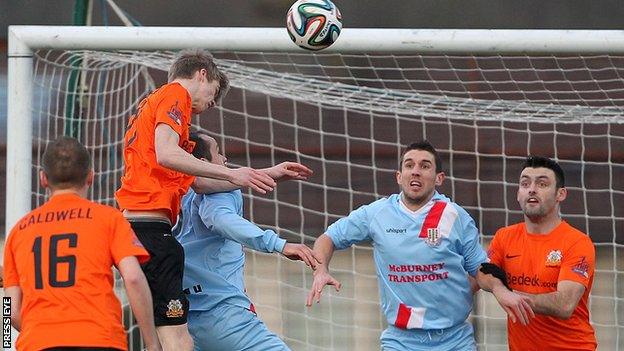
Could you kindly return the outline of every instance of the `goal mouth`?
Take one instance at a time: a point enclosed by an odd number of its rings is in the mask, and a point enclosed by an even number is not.
[[[327,226],[359,206],[398,191],[395,176],[402,147],[416,140],[429,139],[441,153],[447,178],[440,190],[471,213],[486,245],[498,228],[523,220],[516,198],[517,183],[522,162],[529,153],[555,158],[566,172],[569,197],[562,205],[562,218],[591,237],[597,248],[596,277],[590,300],[591,316],[601,347],[616,349],[622,345],[622,268],[624,217],[624,178],[617,176],[624,173],[624,56],[617,52],[576,51],[528,54],[505,50],[464,55],[452,50],[443,53],[380,50],[371,38],[367,53],[341,52],[340,45],[352,36],[375,38],[369,31],[344,30],[332,50],[313,53],[295,51],[284,29],[279,29],[290,49],[278,51],[253,47],[232,49],[221,41],[222,48],[209,47],[218,64],[229,75],[232,88],[219,106],[193,118],[193,128],[203,128],[216,138],[231,165],[261,168],[291,159],[308,165],[316,172],[308,182],[281,182],[274,192],[264,197],[245,191],[245,217],[265,228],[272,228],[289,241],[311,243]],[[96,178],[88,196],[95,201],[115,206],[114,196],[123,170],[122,146],[127,122],[141,100],[164,82],[177,48],[167,47],[168,33],[161,51],[128,50],[122,35],[104,51],[77,44],[69,50],[35,46],[29,59],[14,56],[10,62],[29,61],[28,79],[19,78],[11,67],[9,83],[27,98],[24,106],[9,96],[11,114],[21,113],[9,128],[9,148],[28,150],[30,158],[11,151],[6,169],[16,171],[7,187],[7,223],[26,207],[37,206],[45,200],[45,191],[32,180],[47,142],[65,134],[77,136],[93,155]],[[246,288],[265,323],[294,349],[379,349],[379,336],[386,323],[381,313],[371,246],[364,243],[335,254],[331,268],[344,287],[338,294],[328,290],[321,303],[308,310],[303,307],[312,277],[302,266],[276,256],[247,252]],[[505,315],[488,294],[478,293],[471,318],[479,346],[505,346]],[[132,347],[139,348],[138,328],[131,324],[131,315],[125,314]]]

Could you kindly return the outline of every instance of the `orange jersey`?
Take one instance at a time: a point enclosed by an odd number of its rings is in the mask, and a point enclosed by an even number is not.
[[[118,210],[86,200],[75,194],[61,194],[52,197],[48,202],[23,217],[12,229],[5,245],[4,260],[4,287],[19,286],[22,292],[21,329],[16,345],[18,350],[32,351],[61,346],[91,346],[127,349],[126,337],[122,323],[121,305],[113,291],[114,278],[111,267],[118,264],[124,257],[135,256],[143,263],[150,256],[137,239],[129,224]]]
[[[519,323],[512,323],[508,320],[508,334],[510,350],[527,351],[537,350],[541,351],[560,350],[595,350],[597,345],[593,329],[589,321],[588,298],[593,282],[595,263],[595,247],[588,236],[562,221],[560,225],[547,235],[527,233],[526,225],[522,223],[503,228],[497,231],[488,251],[491,262],[503,268],[507,274],[509,284],[512,289],[533,294],[542,294],[556,291],[558,282],[565,280],[581,283],[585,287],[585,291],[570,319],[565,320],[550,316],[538,314],[530,322],[528,326],[523,326]]]
[[[125,168],[121,188],[116,192],[115,196],[121,209],[136,210],[164,210],[169,212],[171,223],[175,223],[179,212],[181,198],[193,182],[195,177],[162,167],[157,163],[155,148],[155,130],[158,124],[163,123],[171,127],[179,136],[179,146],[189,152],[193,149],[194,143],[189,140],[189,131],[191,115],[191,98],[187,90],[178,83],[171,83],[163,86],[140,102],[137,114],[130,118],[124,141],[124,156]]]

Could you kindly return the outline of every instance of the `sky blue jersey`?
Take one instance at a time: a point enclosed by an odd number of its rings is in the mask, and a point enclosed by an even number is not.
[[[263,230],[242,217],[243,211],[243,198],[240,190],[204,195],[195,193],[191,188],[182,201],[182,227],[177,238],[184,248],[185,254],[185,267],[183,285],[190,303],[190,311],[209,311],[223,302],[253,310],[253,306],[245,293],[243,276],[245,259],[243,245],[252,249],[265,252],[282,252],[286,241],[282,239],[272,230]]]
[[[467,274],[475,276],[480,264],[487,261],[487,256],[479,242],[479,234],[474,221],[466,211],[436,191],[431,201],[417,211],[409,211],[400,200],[401,194],[395,194],[359,208],[329,226],[326,232],[337,249],[345,249],[356,243],[367,240],[372,242],[382,308],[389,324],[406,329],[444,329],[464,323],[472,308],[473,298]]]

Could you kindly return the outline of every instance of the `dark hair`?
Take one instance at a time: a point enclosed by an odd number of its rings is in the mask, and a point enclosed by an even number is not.
[[[207,72],[207,79],[211,81],[217,81],[219,84],[219,88],[215,97],[215,101],[219,101],[226,93],[229,88],[229,79],[217,66],[214,62],[212,55],[202,50],[197,49],[195,50],[186,50],[181,52],[170,68],[168,76],[168,81],[170,82],[178,78],[189,79],[198,71],[205,68]]]
[[[192,152],[193,156],[199,159],[204,158],[211,162],[212,156],[210,152],[210,146],[200,135],[209,135],[205,132],[200,130],[190,132],[189,139],[196,143]]]
[[[563,170],[557,162],[549,158],[540,156],[528,156],[522,168],[545,168],[549,169],[553,171],[555,175],[557,188],[561,188],[565,187],[565,176]]]
[[[63,136],[48,144],[42,158],[42,164],[43,170],[47,177],[50,186],[56,189],[65,189],[84,186],[91,167],[91,158],[89,153],[85,147],[76,139],[71,137]]]
[[[443,164],[440,156],[435,148],[431,143],[426,140],[424,140],[417,142],[413,143],[407,146],[401,155],[399,169],[401,169],[402,165],[403,159],[406,153],[412,150],[421,150],[429,152],[434,156],[435,164],[435,173],[442,172],[443,168]]]

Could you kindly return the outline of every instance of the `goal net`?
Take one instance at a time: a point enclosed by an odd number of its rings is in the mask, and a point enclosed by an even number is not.
[[[193,118],[193,125],[214,135],[232,166],[266,167],[287,160],[297,160],[316,172],[308,182],[281,182],[274,192],[264,196],[245,191],[245,216],[262,227],[273,228],[286,240],[310,244],[327,226],[359,206],[398,191],[395,175],[401,150],[407,144],[426,137],[441,153],[447,178],[440,190],[467,210],[477,222],[485,248],[498,228],[523,220],[515,195],[521,164],[528,154],[544,155],[558,160],[566,172],[569,194],[561,209],[564,219],[590,236],[596,245],[596,274],[590,301],[591,317],[601,350],[624,349],[624,137],[624,57],[616,54],[546,53],[528,55],[496,52],[473,54],[376,51],[374,42],[367,53],[266,52],[210,50],[231,79],[232,89],[218,107]],[[172,51],[123,51],[110,46],[110,50],[36,50],[33,55],[31,112],[32,168],[35,175],[47,142],[62,134],[78,137],[94,156],[95,180],[89,195],[95,201],[115,206],[114,196],[123,171],[122,146],[126,123],[141,99],[166,81],[166,72],[176,53]],[[261,318],[295,350],[379,350],[379,336],[386,323],[380,309],[371,245],[366,243],[335,253],[330,269],[343,286],[339,294],[328,288],[320,304],[308,309],[303,305],[313,278],[305,266],[275,255],[247,252],[246,286]],[[471,318],[480,350],[506,350],[505,314],[489,294],[478,292]],[[118,281],[131,348],[139,351],[141,340]],[[45,202],[45,191],[33,180],[29,202],[34,207]]]

